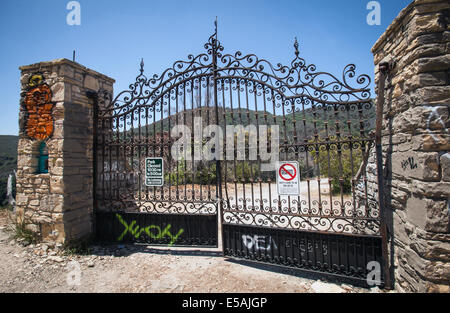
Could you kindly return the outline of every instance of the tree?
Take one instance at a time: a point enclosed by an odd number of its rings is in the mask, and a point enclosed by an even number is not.
[[[342,180],[342,192],[346,194],[351,193],[352,189],[352,178],[358,171],[362,163],[362,152],[360,148],[360,143],[356,144],[355,142],[345,144],[341,142],[342,143],[335,143],[331,144],[321,143],[315,145],[315,149],[312,153],[315,162],[319,164],[321,176],[332,178],[332,193],[341,193],[341,178]]]

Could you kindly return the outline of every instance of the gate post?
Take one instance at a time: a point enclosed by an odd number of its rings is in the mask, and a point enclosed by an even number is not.
[[[380,67],[380,74],[378,82],[378,90],[376,112],[376,125],[375,132],[376,134],[375,145],[378,190],[378,197],[380,212],[381,223],[380,224],[380,232],[382,239],[383,272],[384,276],[385,284],[388,289],[393,289],[391,278],[391,265],[389,261],[388,248],[389,237],[392,233],[388,229],[388,225],[389,213],[388,215],[385,199],[384,177],[383,168],[382,134],[383,113],[385,81],[388,73],[390,65],[388,64],[382,64]]]
[[[216,192],[217,204],[217,215],[218,231],[221,230],[221,237],[222,253],[224,253],[224,247],[223,242],[224,238],[223,231],[223,225],[221,225],[223,222],[223,207],[222,180],[222,176],[221,159],[216,157],[216,178],[217,182],[216,186],[217,190]],[[214,87],[214,104],[216,125],[219,126],[219,109],[218,105],[217,70],[218,50],[220,47],[218,43],[217,16],[214,25],[215,23],[215,32],[213,36],[212,44],[212,64]],[[216,149],[220,149],[222,151],[224,141],[220,142],[216,142]],[[216,138],[220,138],[219,137],[216,133]],[[219,243],[218,241],[218,246],[220,246]],[[225,184],[226,187],[226,181]]]
[[[42,241],[62,244],[89,237],[92,233],[94,155],[93,151],[94,117],[93,100],[86,96],[87,91],[96,92],[101,88],[112,92],[115,80],[64,58],[20,67],[21,73],[21,98],[19,120],[20,127],[19,132],[17,175],[17,202],[16,217],[18,222],[23,223],[26,228],[36,233]]]

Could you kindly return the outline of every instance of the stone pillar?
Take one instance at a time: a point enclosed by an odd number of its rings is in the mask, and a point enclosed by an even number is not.
[[[395,286],[397,290],[409,292],[450,292],[450,236],[449,232],[450,188],[450,125],[449,121],[450,99],[450,23],[450,2],[443,0],[416,0],[403,10],[373,47],[376,81],[378,86],[379,65],[386,61],[394,66],[386,79],[383,128],[383,146],[387,177],[386,185],[387,208],[392,217],[391,226],[394,240],[390,247],[394,268]]]
[[[27,228],[35,232],[43,241],[61,243],[87,238],[92,232],[93,192],[93,101],[86,96],[87,91],[97,91],[104,89],[112,92],[114,80],[106,76],[66,59],[60,59],[21,67],[21,89],[22,89],[19,121],[20,127],[18,150],[17,187],[17,217],[20,222],[24,222]],[[39,173],[39,149],[44,141],[48,152],[48,173]]]

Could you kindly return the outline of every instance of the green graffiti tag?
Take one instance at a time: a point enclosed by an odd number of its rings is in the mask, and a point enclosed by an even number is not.
[[[172,235],[170,231],[171,225],[167,225],[165,229],[162,232],[160,227],[155,225],[148,226],[144,228],[137,225],[135,227],[136,221],[134,220],[129,224],[123,220],[122,216],[116,213],[116,216],[121,224],[125,227],[123,233],[119,236],[118,241],[122,241],[125,235],[129,233],[137,239],[143,233],[147,234],[150,238],[155,239],[161,239],[167,236],[171,238],[169,245],[170,247],[175,243],[178,238],[184,231],[184,229],[180,229],[176,235]],[[154,230],[158,231],[155,234]]]

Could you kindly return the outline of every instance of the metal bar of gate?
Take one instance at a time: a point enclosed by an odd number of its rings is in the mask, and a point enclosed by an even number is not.
[[[217,152],[223,150],[218,146],[224,144],[217,141],[220,140],[220,136],[217,134],[215,134],[216,138],[216,144],[215,148],[216,158],[216,192],[217,214],[217,226],[221,228],[222,246],[222,253],[224,253],[223,248],[224,250],[223,240],[224,236],[223,231],[223,226],[219,224],[222,223],[223,216],[222,211],[222,186],[221,167],[221,163],[220,158],[221,157],[217,158]],[[217,81],[217,57],[218,41],[217,20],[216,16],[215,25],[215,37],[213,41],[212,53],[213,71],[214,95],[214,104],[216,121],[216,125],[219,126],[219,114],[217,98],[218,98]],[[220,219],[218,218],[220,213]]]
[[[377,171],[379,204],[380,208],[380,232],[382,239],[382,248],[383,268],[385,279],[385,284],[387,288],[392,288],[387,247],[388,245],[388,237],[386,221],[387,217],[386,211],[384,189],[384,181],[382,156],[382,128],[383,114],[384,98],[385,82],[389,66],[385,64],[380,64],[379,71],[380,75],[378,85],[377,111],[376,112],[376,136],[375,140],[376,146]]]

